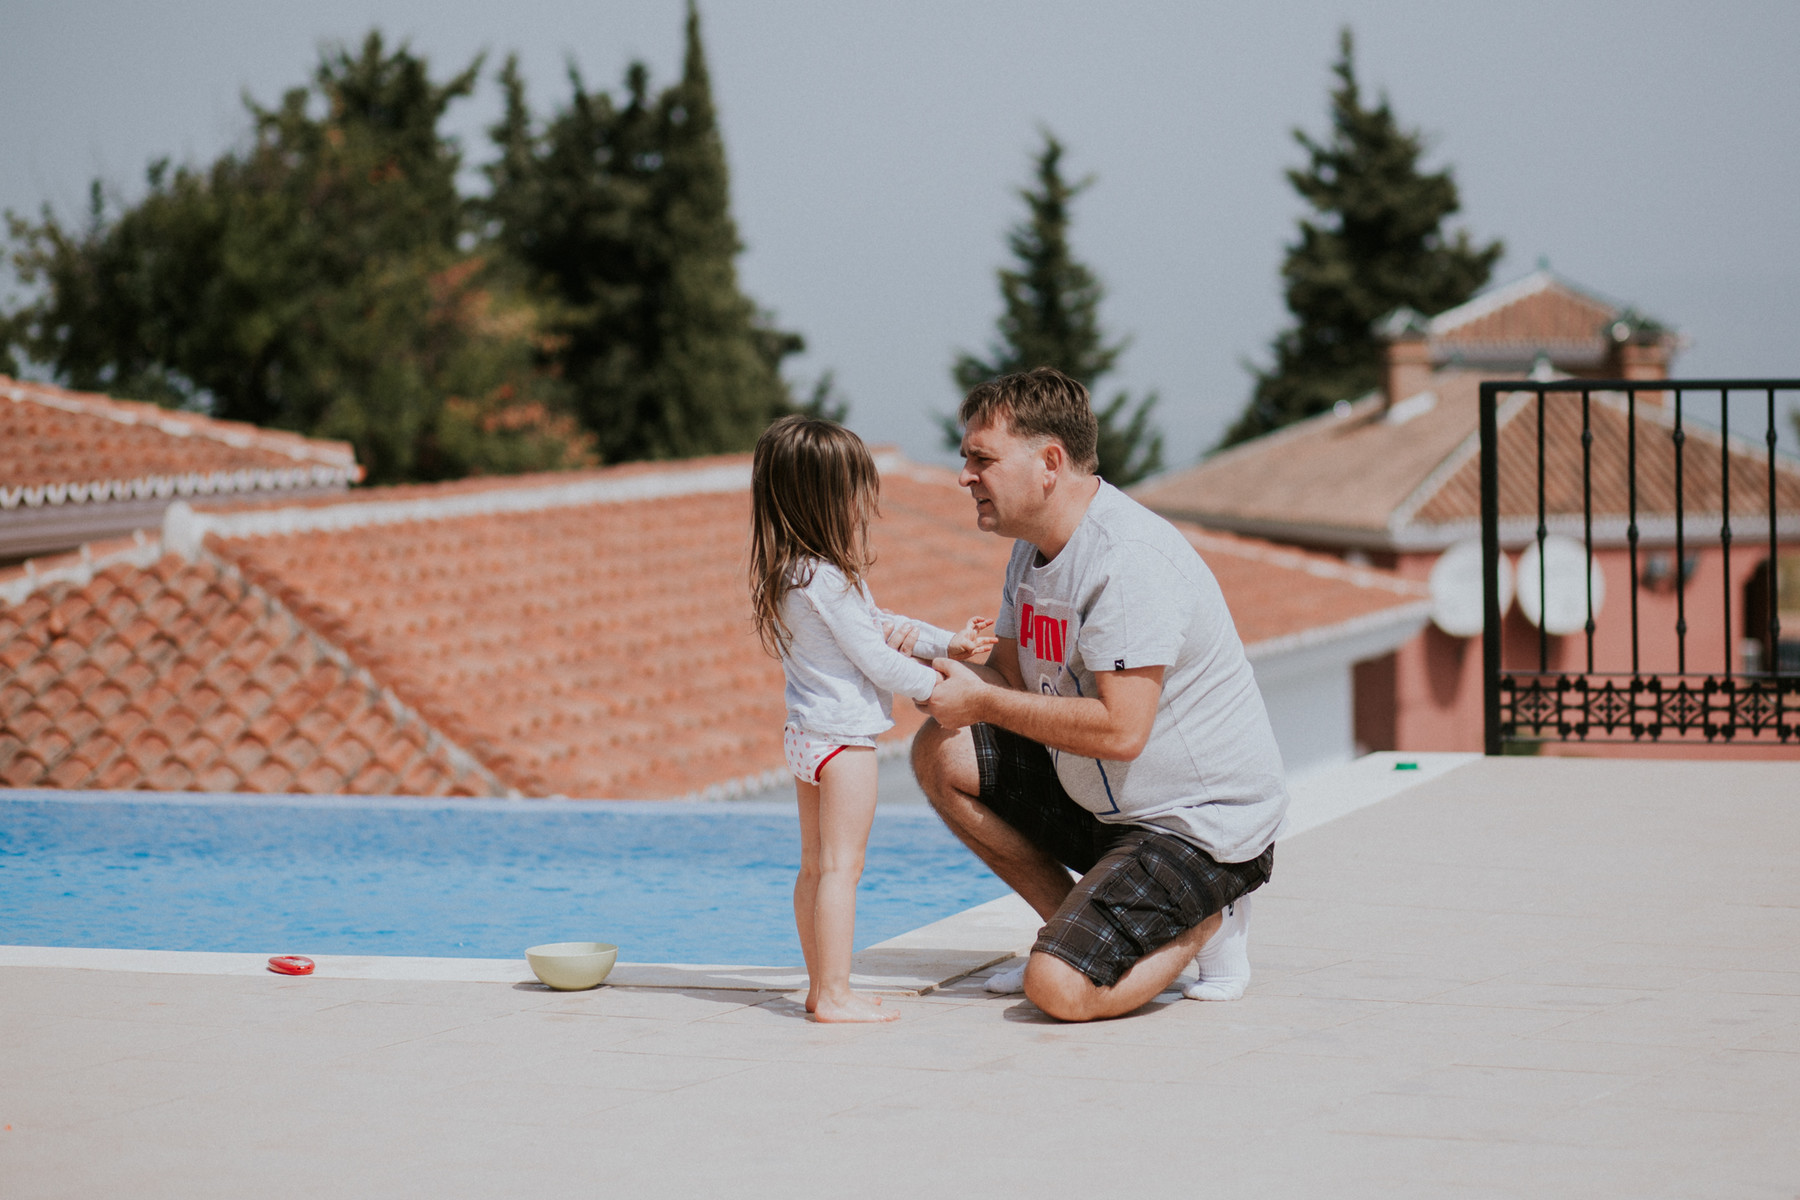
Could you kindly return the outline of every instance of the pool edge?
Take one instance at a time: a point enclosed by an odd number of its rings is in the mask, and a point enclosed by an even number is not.
[[[538,986],[524,958],[454,958],[411,956],[314,955],[315,972],[309,977],[278,976],[268,969],[268,956],[260,953],[173,951],[134,949],[0,945],[0,967],[26,967],[146,973],[304,979],[467,982]],[[1011,957],[1027,946],[1036,932],[1037,918],[1016,896],[1007,895],[869,947],[853,956],[853,984],[859,988],[894,994],[923,995]],[[806,986],[803,966],[620,962],[607,980],[607,986],[786,992]]]

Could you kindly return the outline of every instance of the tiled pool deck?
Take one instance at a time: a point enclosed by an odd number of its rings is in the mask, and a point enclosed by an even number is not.
[[[165,973],[36,965],[0,965],[0,1195],[11,1197],[322,1195],[967,1196],[1072,1195],[1797,1197],[1800,1183],[1800,763],[1693,763],[1508,758],[1461,764],[1382,802],[1368,762],[1313,786],[1255,914],[1251,992],[1233,1005],[1170,1000],[1113,1023],[1059,1026],[1019,999],[988,996],[963,964],[1030,937],[1005,903],[866,955],[863,968],[926,993],[891,997],[904,1019],[883,1028],[808,1024],[791,998],[712,974],[564,995],[516,982]]]

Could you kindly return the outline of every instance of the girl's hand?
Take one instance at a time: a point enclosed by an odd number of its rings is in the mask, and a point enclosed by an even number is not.
[[[910,624],[896,626],[896,623],[884,621],[882,625],[883,634],[888,646],[904,654],[911,655],[918,639],[918,629]]]
[[[961,631],[952,636],[948,644],[948,658],[959,661],[965,661],[988,652],[997,643],[997,637],[992,633],[994,620],[978,616],[970,619]]]

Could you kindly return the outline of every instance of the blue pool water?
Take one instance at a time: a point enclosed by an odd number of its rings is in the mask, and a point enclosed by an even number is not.
[[[801,962],[791,911],[791,889],[800,851],[793,804],[609,804],[136,797],[15,793],[0,799],[0,944],[286,953],[515,957],[529,944],[566,940],[614,941],[626,960],[783,965]],[[879,808],[859,895],[856,945],[861,948],[1004,894],[1005,887],[952,837],[928,809]]]

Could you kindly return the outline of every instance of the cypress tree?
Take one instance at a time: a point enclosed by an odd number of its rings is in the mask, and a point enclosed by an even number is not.
[[[1099,380],[1111,371],[1128,343],[1109,341],[1098,318],[1104,289],[1091,270],[1075,258],[1068,240],[1072,201],[1093,182],[1091,177],[1070,184],[1061,174],[1062,144],[1045,130],[1042,147],[1034,159],[1037,189],[1020,189],[1028,215],[1008,233],[1008,246],[1016,263],[997,272],[1003,307],[986,359],[960,352],[952,366],[952,377],[964,392],[989,379],[1039,366],[1054,366],[1094,391]],[[1119,486],[1130,484],[1161,468],[1162,436],[1149,422],[1157,397],[1153,392],[1133,407],[1130,397],[1122,391],[1095,413],[1100,422],[1099,474]],[[943,420],[947,448],[956,449],[961,435],[953,418]]]
[[[661,162],[653,178],[644,233],[662,269],[653,280],[659,311],[649,315],[657,341],[648,382],[656,401],[655,413],[640,413],[640,432],[634,451],[654,457],[748,448],[768,422],[793,407],[777,368],[781,358],[804,347],[800,337],[769,328],[739,287],[734,264],[743,247],[730,212],[728,172],[695,5],[688,0],[683,78],[660,98],[655,115]]]
[[[1309,158],[1305,169],[1289,169],[1286,177],[1316,215],[1300,219],[1298,240],[1289,246],[1282,270],[1286,303],[1296,323],[1273,339],[1273,369],[1258,372],[1252,399],[1223,439],[1227,446],[1316,414],[1377,386],[1383,351],[1374,328],[1383,317],[1404,305],[1429,316],[1464,302],[1485,284],[1504,247],[1499,240],[1477,247],[1465,229],[1446,236],[1442,222],[1461,208],[1451,170],[1423,173],[1418,163],[1425,147],[1420,132],[1400,127],[1385,95],[1365,108],[1354,67],[1352,33],[1341,30],[1329,138],[1318,142],[1298,128],[1293,134]]]
[[[506,114],[490,132],[500,153],[488,172],[493,191],[486,204],[501,244],[530,268],[559,306],[551,364],[571,388],[578,411],[609,461],[683,456],[748,448],[769,420],[796,407],[779,372],[781,360],[805,346],[799,335],[776,328],[740,290],[734,263],[742,247],[730,210],[728,173],[696,9],[688,4],[683,77],[660,94],[652,94],[647,69],[635,62],[627,71],[622,103],[588,89],[573,71],[571,100],[535,133],[513,65],[501,74],[508,99]],[[830,405],[828,380],[814,403]]]

